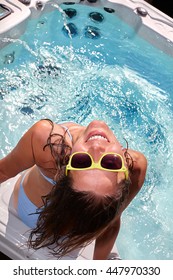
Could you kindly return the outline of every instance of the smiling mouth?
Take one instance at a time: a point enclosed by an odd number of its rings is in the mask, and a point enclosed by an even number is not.
[[[109,142],[108,138],[104,135],[104,136],[100,134],[94,134],[88,138],[86,142],[87,142],[95,140],[102,140],[108,142]]]

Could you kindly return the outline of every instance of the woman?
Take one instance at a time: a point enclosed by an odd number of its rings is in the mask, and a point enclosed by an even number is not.
[[[63,124],[56,124],[49,120],[41,120],[36,123],[26,132],[12,152],[4,158],[0,160],[0,181],[1,183],[22,171],[24,171],[14,187],[14,205],[22,221],[32,229],[28,242],[30,247],[37,249],[43,247],[51,248],[56,256],[61,256],[80,246],[84,246],[96,238],[94,254],[93,259],[107,259],[117,237],[120,226],[120,218],[123,211],[136,195],[142,186],[145,178],[147,163],[145,156],[139,152],[123,148],[109,127],[103,121],[93,121],[86,127],[71,122]]]

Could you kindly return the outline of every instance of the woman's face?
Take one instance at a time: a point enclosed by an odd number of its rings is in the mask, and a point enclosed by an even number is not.
[[[73,145],[72,149],[72,153],[77,152],[86,152],[90,153],[94,161],[98,162],[103,153],[112,152],[119,153],[124,159],[124,154],[123,149],[121,145],[113,133],[104,121],[92,121],[88,126],[83,129]],[[93,191],[98,194],[103,195],[114,194],[116,191],[116,186],[121,180],[125,178],[124,172],[111,172],[103,170],[95,169],[90,170],[80,170],[70,171],[74,181],[74,188],[83,191]]]

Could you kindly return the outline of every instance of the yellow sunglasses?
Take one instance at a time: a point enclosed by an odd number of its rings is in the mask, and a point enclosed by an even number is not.
[[[128,170],[125,166],[123,157],[119,154],[111,152],[112,153],[104,153],[101,157],[98,162],[95,162],[90,154],[86,152],[76,152],[72,154],[71,155],[69,161],[66,167],[66,177],[67,175],[69,170],[84,170],[97,169],[109,171],[114,172],[124,172],[125,176],[126,181],[127,180],[129,176],[128,174]]]

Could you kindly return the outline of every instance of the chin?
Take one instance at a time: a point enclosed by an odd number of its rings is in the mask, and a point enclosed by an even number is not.
[[[95,120],[91,122],[90,122],[89,126],[98,127],[102,126],[107,127],[108,127],[106,123],[103,121],[99,120]]]

